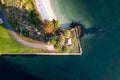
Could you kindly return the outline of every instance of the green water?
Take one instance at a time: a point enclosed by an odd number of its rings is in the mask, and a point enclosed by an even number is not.
[[[118,35],[119,36],[120,32],[119,34],[120,27],[119,29],[120,17],[119,13],[120,15],[119,3],[120,1],[118,0],[111,1],[105,0],[91,0],[93,1],[85,0],[55,0],[57,1],[53,0],[51,1],[55,4],[53,5],[56,9],[57,14],[60,13],[60,19],[64,19],[65,24],[66,23],[69,23],[73,21],[80,21],[86,28],[97,27],[101,27],[104,32],[102,35],[97,35],[91,34],[93,35],[89,34],[85,35],[81,40],[84,51],[85,49],[84,53],[85,52],[89,51],[88,52],[92,49],[92,52],[95,46],[101,47],[99,46],[104,44],[100,44],[103,42],[105,44],[112,45],[108,43],[111,43],[112,39],[115,40],[112,38],[116,37],[117,39],[120,38],[116,36]],[[60,5],[58,4],[63,3]],[[118,34],[115,33],[118,32]],[[116,41],[118,42],[120,40]],[[56,6],[58,7],[55,7]],[[107,46],[106,47],[107,49]]]
[[[43,56],[23,57],[24,56],[9,57],[11,56],[5,57],[8,61],[17,65],[24,71],[37,77],[41,77],[46,80],[120,80],[120,4],[119,6],[120,0],[52,0],[54,4],[56,11],[60,14],[59,17],[64,20],[65,23],[68,23],[74,20],[75,21],[81,21],[81,22],[86,28],[97,27],[101,27],[103,30],[103,32],[99,34],[87,34],[83,36],[81,40],[81,44],[83,49],[83,55],[81,56]]]

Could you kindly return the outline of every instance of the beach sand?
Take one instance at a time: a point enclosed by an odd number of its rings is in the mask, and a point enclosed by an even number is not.
[[[57,20],[56,15],[55,15],[53,10],[51,6],[50,0],[35,0],[37,9],[38,9],[38,11],[42,18],[42,20],[46,20],[45,19],[52,21],[53,19]]]
[[[64,20],[61,18],[60,17],[57,13],[54,7],[55,6],[51,6],[51,1],[49,0],[35,0],[36,6],[39,13],[40,14],[43,21],[46,19],[50,21],[54,20],[52,19],[59,20],[61,24],[61,26],[59,27],[64,28],[69,28],[69,24],[64,23]]]

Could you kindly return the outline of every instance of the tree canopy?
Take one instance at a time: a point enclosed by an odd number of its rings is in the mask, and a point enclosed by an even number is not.
[[[50,39],[49,37],[49,42],[54,45],[56,44],[56,38],[52,37]]]
[[[63,33],[64,37],[69,37],[70,35],[70,31],[68,30],[64,30]]]
[[[60,49],[60,44],[56,44],[54,45],[55,49]]]
[[[52,19],[54,20],[52,21],[45,20],[44,25],[42,27],[45,31],[45,32],[49,33],[53,33],[57,30],[58,30],[60,26],[60,22],[57,20]]]
[[[57,44],[61,44],[60,45],[64,43],[65,39],[62,37],[58,37],[57,40]]]
[[[52,21],[54,25],[54,27],[56,30],[59,29],[60,25],[60,22],[57,20],[53,19],[53,21]]]
[[[67,46],[63,46],[62,49],[62,51],[68,53],[66,52],[70,52],[70,48]]]

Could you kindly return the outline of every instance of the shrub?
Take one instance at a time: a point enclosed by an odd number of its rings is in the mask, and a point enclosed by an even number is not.
[[[60,22],[56,20],[51,21],[45,20],[43,25],[42,26],[42,27],[46,33],[50,33],[54,34],[56,31],[57,30],[58,30],[60,26]]]
[[[51,21],[45,20],[44,25],[43,23],[42,27],[46,33],[52,33],[52,35],[55,31],[55,29],[53,23]]]
[[[68,30],[64,30],[63,33],[64,37],[69,37],[70,35],[70,31]]]
[[[60,49],[60,44],[55,44],[54,47],[56,49]]]
[[[65,39],[62,37],[58,37],[57,40],[57,44],[61,44],[60,45],[64,43]]]
[[[50,43],[54,45],[56,44],[56,39],[53,37],[52,36],[49,40]]]
[[[54,27],[56,30],[59,29],[60,25],[60,22],[57,20],[53,19],[53,21],[52,21],[54,25]]]
[[[70,52],[70,48],[67,46],[63,46],[62,49],[62,51],[66,53]]]

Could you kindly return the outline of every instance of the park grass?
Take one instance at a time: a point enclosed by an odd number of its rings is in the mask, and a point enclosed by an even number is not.
[[[0,24],[0,53],[4,54],[8,53],[6,54],[11,53],[9,54],[14,53],[30,53],[37,52],[35,53],[41,52],[45,52],[45,50],[34,49],[23,45],[19,43],[14,39],[12,37],[7,30],[3,24]]]
[[[3,1],[5,0],[1,1],[2,8],[5,13],[8,20],[10,24],[13,28],[15,32],[21,34],[19,35],[23,40],[28,40],[26,41],[31,42],[31,39],[27,37],[31,37],[32,36],[27,33],[28,29],[27,27],[29,27],[27,26],[34,28],[38,28],[36,29],[40,28],[41,24],[40,25],[41,21],[41,18],[36,9],[35,3],[34,0],[17,0],[14,2],[11,0]],[[30,36],[27,36],[22,33],[22,31],[26,30],[24,29],[25,27],[27,31],[24,31]],[[19,33],[19,29],[21,29],[21,33]],[[33,43],[37,41],[32,40]],[[32,32],[34,29],[31,29]],[[20,36],[22,34],[24,35]],[[19,26],[20,28],[17,27]],[[35,30],[34,32],[36,32]],[[32,37],[34,37],[33,35]]]
[[[3,54],[8,53],[31,53],[29,54],[36,53],[52,53],[55,51],[51,51],[40,49],[35,49],[28,47],[25,46],[19,43],[15,40],[14,40],[7,30],[5,29],[4,25],[0,25],[0,31],[1,29],[0,34],[1,34],[0,39],[0,53],[5,53]],[[34,1],[35,0],[21,0],[21,2],[19,2],[19,4],[16,3],[11,0],[7,0],[7,2],[4,2],[4,0],[3,1],[4,4],[1,4],[3,9],[7,16],[7,14],[9,14],[8,17],[7,17],[9,21],[11,21],[18,20],[14,18],[16,17],[9,18],[12,16],[9,16],[11,14],[7,12],[6,13],[5,9],[9,9],[4,6],[8,6],[14,9],[14,8],[19,10],[16,11],[21,11],[19,12],[15,12],[15,10],[13,10],[14,12],[19,14],[20,13],[21,13],[22,10],[20,5],[18,5],[22,3],[22,5],[24,4],[27,11],[26,13],[25,11],[26,15],[32,12],[33,11],[35,11],[37,15],[37,11],[35,10]],[[22,36],[22,39],[24,39],[29,42],[29,41],[31,42],[31,39],[26,38],[28,37]],[[19,26],[16,24],[11,23],[12,26],[15,30],[15,26]],[[38,17],[35,17],[35,21],[36,20],[39,18],[40,20],[40,16],[35,15]],[[32,42],[36,42],[37,41],[33,41],[32,39]],[[21,18],[20,16],[19,20]],[[24,26],[26,26],[25,24]]]

